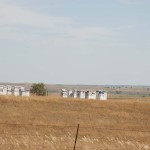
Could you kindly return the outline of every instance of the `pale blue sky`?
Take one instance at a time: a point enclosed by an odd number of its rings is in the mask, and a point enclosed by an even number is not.
[[[150,4],[150,0],[0,0],[0,69],[0,82],[43,82],[53,84],[95,84],[99,85],[104,84],[150,85]]]

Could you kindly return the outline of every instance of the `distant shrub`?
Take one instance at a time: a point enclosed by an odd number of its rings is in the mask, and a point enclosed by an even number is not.
[[[45,96],[46,95],[46,91],[45,84],[41,83],[37,83],[39,84],[33,84],[31,88],[31,93],[38,96]]]

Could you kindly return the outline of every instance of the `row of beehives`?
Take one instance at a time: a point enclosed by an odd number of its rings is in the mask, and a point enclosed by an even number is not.
[[[7,95],[22,96],[30,96],[30,90],[25,88],[26,87],[18,86],[11,86],[7,85],[7,86],[0,85],[0,95]]]
[[[99,90],[100,91],[94,91],[80,90],[70,90],[62,89],[61,92],[61,96],[64,98],[73,98],[88,99],[96,99],[103,100],[107,100],[107,92]]]

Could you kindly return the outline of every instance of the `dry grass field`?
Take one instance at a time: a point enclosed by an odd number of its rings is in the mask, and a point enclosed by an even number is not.
[[[150,98],[139,98],[117,99],[111,99],[107,101],[82,100],[64,99],[54,96],[48,97],[32,97],[28,98],[16,97],[0,97],[0,150],[47,150],[73,150],[74,142],[78,123],[80,126],[79,133],[76,150],[150,150]]]

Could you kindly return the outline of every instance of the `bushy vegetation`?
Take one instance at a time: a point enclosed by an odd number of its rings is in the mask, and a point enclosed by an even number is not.
[[[41,96],[45,96],[47,91],[46,92],[45,84],[41,83],[36,84],[36,83],[32,85],[31,89],[31,93],[34,95]]]

